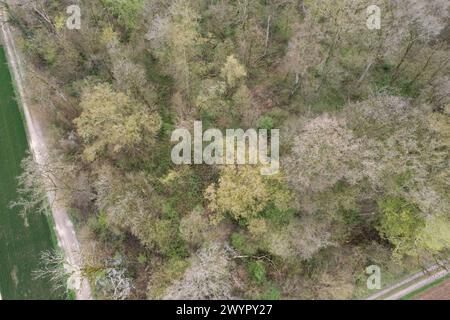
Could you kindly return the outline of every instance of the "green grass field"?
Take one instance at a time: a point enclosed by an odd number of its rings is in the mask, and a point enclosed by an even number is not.
[[[49,225],[46,217],[41,215],[29,215],[26,227],[25,221],[19,214],[17,209],[9,209],[8,205],[16,196],[16,178],[21,172],[20,163],[28,148],[25,130],[17,103],[14,97],[14,91],[3,48],[0,46],[0,292],[3,299],[52,299],[61,298],[61,294],[53,293],[47,281],[33,279],[32,272],[38,268],[40,252],[53,248],[53,244]]]

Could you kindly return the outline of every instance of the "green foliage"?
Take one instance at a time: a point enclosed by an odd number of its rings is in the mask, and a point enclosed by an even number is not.
[[[197,205],[202,193],[202,181],[193,169],[187,168],[181,168],[179,167],[171,170],[160,180],[162,189],[169,197],[168,202],[172,206],[181,212],[185,212],[193,209]]]
[[[375,66],[373,85],[374,83],[375,90],[386,93],[392,95],[396,95],[405,97],[409,98],[413,98],[417,97],[419,91],[416,83],[415,83],[403,75],[401,75],[397,78],[395,78],[394,70],[394,66],[386,62],[383,64]]]
[[[112,13],[117,19],[117,22],[123,27],[128,30],[135,29],[140,21],[140,16],[142,13],[143,6],[144,4],[144,0],[101,0],[104,4]]]
[[[259,284],[263,284],[267,279],[266,278],[266,269],[265,265],[262,261],[258,260],[256,261],[252,261],[248,263],[248,271],[251,277],[255,282]]]
[[[222,77],[226,82],[230,89],[231,88],[235,87],[238,83],[239,80],[246,77],[247,73],[244,66],[232,55],[228,56],[225,64],[221,71],[221,75]]]
[[[93,216],[89,217],[88,222],[89,229],[100,237],[100,239],[107,240],[110,234],[110,231],[108,225],[106,212],[102,211],[96,216]]]
[[[166,256],[172,258],[185,258],[189,256],[189,250],[186,243],[181,239],[178,230],[179,222],[168,219],[160,219],[155,221],[148,226],[148,230],[144,230],[147,234],[148,238],[152,244],[156,245],[160,252]]]
[[[145,264],[147,261],[147,257],[145,253],[141,253],[140,255],[139,253],[137,260],[139,264]]]
[[[269,221],[269,223],[277,225],[283,224],[287,224],[295,214],[296,210],[295,209],[281,210],[282,209],[276,207],[275,203],[270,203],[263,211],[260,215]]]
[[[148,34],[148,38],[155,48],[154,53],[160,60],[164,64],[166,72],[172,76],[179,93],[182,93],[183,97],[191,101],[192,97],[192,93],[197,84],[197,77],[204,72],[202,63],[196,63],[199,56],[202,50],[202,44],[206,41],[199,32],[198,14],[188,1],[173,1],[168,9],[167,15],[167,19],[156,21],[156,24],[151,27]]]
[[[209,225],[206,215],[203,208],[198,205],[192,212],[182,218],[180,222],[179,231],[182,238],[184,240],[192,246],[195,247],[200,246],[204,242],[205,238]]]
[[[231,245],[238,251],[246,255],[252,255],[256,253],[256,249],[249,239],[244,235],[239,233],[233,233],[230,238]]]
[[[189,261],[175,257],[168,260],[161,266],[160,266],[152,276],[148,284],[147,294],[150,299],[161,299],[165,293],[166,289],[175,281],[183,276],[184,273],[189,266]]]
[[[420,245],[426,250],[431,253],[436,254],[444,252],[450,249],[450,219],[443,214],[439,215],[430,217],[426,221],[426,225],[420,232],[418,236]]]
[[[122,247],[125,254],[152,271],[134,276],[138,281],[133,297],[144,297],[141,284],[149,279],[148,298],[166,297],[166,289],[173,285],[172,297],[181,292],[188,296],[215,297],[224,292],[242,296],[276,299],[283,298],[351,298],[354,281],[371,255],[369,242],[384,248],[379,262],[387,261],[393,249],[397,256],[442,254],[450,247],[447,196],[449,134],[448,111],[448,50],[437,30],[447,11],[439,0],[433,8],[425,1],[405,7],[392,1],[380,1],[383,14],[383,32],[367,30],[363,9],[372,3],[368,0],[320,0],[286,1],[189,1],[100,0],[84,1],[83,32],[69,32],[64,28],[65,16],[56,0],[48,2],[40,14],[29,6],[13,5],[12,20],[24,32],[23,47],[33,64],[30,79],[41,85],[30,88],[30,102],[46,105],[57,129],[56,148],[74,164],[82,164],[84,174],[79,178],[86,186],[82,192],[67,192],[67,202],[80,205],[79,212],[99,212],[86,220],[97,239],[108,249]],[[174,166],[171,160],[170,135],[175,128],[191,128],[192,119],[203,121],[203,128],[281,128],[281,174],[261,177],[258,166]],[[238,288],[231,287],[242,274],[233,269],[237,264],[221,249],[226,239],[244,259],[254,259],[259,254],[268,254],[281,265],[276,277],[270,281],[264,260],[245,262],[251,281]],[[188,258],[211,272],[200,284],[197,266],[186,270]],[[214,250],[202,244],[212,239],[218,240]],[[220,273],[207,261],[221,261]],[[218,255],[219,259],[206,259],[207,255]]]
[[[258,298],[258,299],[265,300],[280,300],[281,296],[281,294],[280,290],[276,287],[272,285],[270,285]]]
[[[107,156],[114,157],[123,152],[135,153],[143,147],[153,145],[155,141],[155,138],[161,127],[161,120],[158,114],[150,111],[142,104],[132,100],[130,97],[120,92],[115,92],[110,84],[100,84],[93,87],[86,88],[83,93],[80,105],[82,111],[81,116],[74,120],[78,133],[86,145],[84,152],[85,159],[89,161],[93,161],[106,154]]]
[[[169,203],[165,203],[163,206],[163,217],[166,219],[173,221],[179,221],[180,217],[180,215],[176,209]]]
[[[268,205],[274,205],[280,212],[286,212],[289,208],[289,201],[291,197],[290,191],[281,175],[267,176],[261,176],[259,167],[255,166],[246,165],[244,166],[225,166],[221,171],[219,182],[217,187],[213,184],[208,187],[205,192],[205,197],[210,201],[209,208],[217,214],[216,219],[219,220],[223,218],[223,214],[229,213],[233,219],[245,225],[251,220],[258,217]],[[251,185],[246,182],[252,181]]]
[[[69,301],[76,300],[76,292],[73,290],[67,290],[66,296],[66,300],[71,300]]]
[[[417,207],[402,198],[396,197],[390,197],[379,201],[378,205],[381,213],[380,223],[378,229],[381,235],[390,241],[395,247],[394,252],[400,256],[405,254],[414,255],[417,253],[416,249],[416,239],[419,231],[424,225],[423,218],[421,218]]]
[[[354,227],[359,224],[363,221],[359,211],[354,209],[346,209],[340,208],[339,212],[342,217],[343,221],[346,225],[350,227]]]
[[[190,256],[190,252],[186,242],[181,239],[177,239],[174,241],[170,242],[170,244],[167,249],[163,248],[164,250],[164,254],[168,256],[170,258],[179,258],[181,259],[186,258]]]
[[[231,243],[234,248],[240,251],[242,251],[243,246],[244,247],[246,240],[244,236],[238,233],[233,233],[231,236]]]
[[[261,129],[265,129],[270,130],[274,128],[274,121],[272,117],[268,116],[263,116],[259,118],[257,122],[257,127]]]

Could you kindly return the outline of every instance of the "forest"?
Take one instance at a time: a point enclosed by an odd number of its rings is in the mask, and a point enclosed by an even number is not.
[[[27,91],[33,105],[46,120],[52,136],[51,155],[45,165],[38,165],[30,155],[22,161],[24,172],[19,178],[19,192],[23,196],[14,203],[26,214],[45,214],[50,207],[45,194],[57,187],[71,215],[81,243],[83,263],[82,270],[97,299],[353,299],[368,296],[366,266],[379,265],[384,284],[432,262],[448,258],[450,247],[450,171],[449,167],[450,123],[449,2],[445,0],[163,0],[16,0],[7,7],[11,21],[18,31],[19,48],[27,62]],[[171,160],[172,132],[181,127],[192,131],[194,121],[202,121],[204,130],[215,127],[224,132],[229,128],[280,129],[280,170],[276,175],[261,175],[259,165],[175,165]],[[368,28],[367,8],[373,4],[380,8],[381,28]],[[80,29],[67,28],[68,6],[80,6]],[[46,253],[47,263],[60,266],[61,254]],[[53,273],[53,280],[61,282],[65,278]],[[54,185],[43,182],[50,177],[56,181]]]

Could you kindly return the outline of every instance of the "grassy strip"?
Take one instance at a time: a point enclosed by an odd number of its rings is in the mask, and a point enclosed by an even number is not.
[[[50,234],[53,245],[53,247],[58,248],[59,246],[59,244],[56,233],[56,226],[52,214],[51,216],[51,213],[45,215],[49,226],[50,228]]]

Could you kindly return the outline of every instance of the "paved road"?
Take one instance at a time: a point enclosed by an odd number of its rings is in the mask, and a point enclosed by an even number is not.
[[[42,124],[36,121],[27,103],[27,99],[24,89],[24,70],[8,23],[2,23],[2,36],[11,70],[16,83],[16,87],[20,98],[25,118],[30,148],[37,162],[42,164],[48,153],[46,141],[48,141],[42,128]],[[50,203],[53,203],[52,209],[52,213],[54,221],[59,245],[64,252],[68,263],[72,266],[80,266],[80,248],[74,227],[70,219],[66,209],[62,204],[55,200],[55,195],[49,192],[48,196]],[[73,279],[77,283],[79,288],[76,292],[77,299],[82,300],[86,300],[91,299],[91,292],[87,279],[78,277]],[[0,8],[0,21],[6,21],[7,14],[5,9]]]

